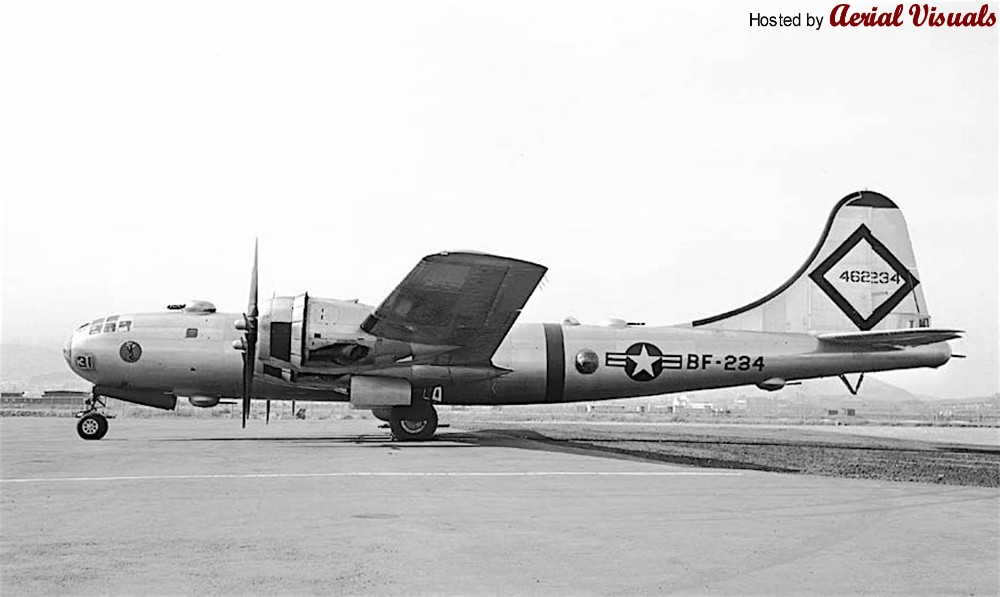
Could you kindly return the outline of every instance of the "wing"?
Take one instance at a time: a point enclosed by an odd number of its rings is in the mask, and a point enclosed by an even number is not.
[[[384,338],[423,344],[451,346],[456,348],[439,358],[439,363],[456,365],[487,364],[518,316],[547,269],[541,265],[514,259],[485,254],[465,252],[445,252],[424,257],[417,265],[361,325],[364,331]]]
[[[914,328],[898,330],[821,334],[817,338],[822,341],[859,348],[898,348],[924,345],[959,338],[963,332],[959,330],[928,328]]]

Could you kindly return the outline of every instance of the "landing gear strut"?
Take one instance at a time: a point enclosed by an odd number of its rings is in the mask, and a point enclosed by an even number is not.
[[[415,400],[412,405],[404,407],[392,407],[389,418],[389,425],[395,439],[399,441],[419,441],[431,439],[435,434],[438,424],[438,418],[434,406],[426,400]]]
[[[846,387],[852,396],[856,396],[860,388],[864,378],[864,372],[862,372],[859,377],[856,385],[852,386],[845,374],[840,374],[839,377]]]
[[[105,436],[109,427],[108,418],[98,410],[106,407],[106,403],[103,397],[95,393],[89,398],[85,399],[84,404],[85,409],[75,414],[79,419],[77,426],[77,430],[80,437],[85,440],[99,440]]]

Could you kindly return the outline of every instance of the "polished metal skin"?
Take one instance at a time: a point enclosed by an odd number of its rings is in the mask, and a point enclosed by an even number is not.
[[[513,324],[546,269],[530,262],[476,253],[442,253],[425,257],[379,307],[304,295],[267,300],[258,318],[256,299],[256,256],[248,314],[218,313],[210,303],[199,301],[158,313],[123,314],[99,319],[78,328],[67,343],[66,358],[74,372],[95,384],[95,394],[168,409],[183,395],[199,406],[213,407],[221,397],[284,400],[348,401],[387,417],[400,440],[430,437],[437,423],[432,404],[528,404],[599,400],[744,385],[779,391],[789,381],[862,372],[941,366],[952,356],[947,340],[959,337],[959,331],[932,328],[904,218],[895,203],[877,193],[865,191],[847,196],[836,205],[813,252],[798,272],[768,296],[731,312],[681,325],[654,327],[611,320],[602,325],[581,325],[571,318],[560,324]]]

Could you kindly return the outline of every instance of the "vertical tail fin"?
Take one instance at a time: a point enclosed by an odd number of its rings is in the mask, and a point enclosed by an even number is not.
[[[692,326],[720,329],[779,332],[840,332],[905,329],[930,326],[930,318],[923,295],[905,219],[896,204],[883,195],[868,190],[846,196],[833,209],[818,243],[804,265],[784,284],[768,295],[739,309],[693,322]]]

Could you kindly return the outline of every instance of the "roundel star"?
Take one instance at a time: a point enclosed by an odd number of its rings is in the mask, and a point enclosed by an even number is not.
[[[637,343],[629,347],[625,354],[627,361],[625,366],[626,374],[631,378],[637,381],[647,381],[657,378],[662,371],[661,352],[655,345],[647,343]]]

